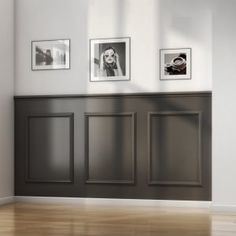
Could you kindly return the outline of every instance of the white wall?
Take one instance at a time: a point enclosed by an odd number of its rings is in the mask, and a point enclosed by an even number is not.
[[[236,62],[235,58],[236,52],[236,29],[235,25],[236,21],[236,1],[233,0],[223,1],[216,0],[215,5],[213,31],[213,90],[213,204],[218,207],[234,205],[236,211],[236,186],[235,182],[236,178],[236,128],[235,124],[236,112],[236,73],[235,75]]]
[[[235,74],[236,62],[235,58],[236,52],[236,29],[235,25],[236,19],[236,0],[225,1],[221,0],[101,0],[72,0],[68,1],[58,0],[18,0],[16,15],[16,66],[15,91],[16,95],[39,94],[106,93],[120,92],[179,91],[192,91],[211,90],[213,77],[213,145],[212,166],[213,198],[214,206],[236,205],[236,188],[234,182],[236,178],[236,151],[235,147],[236,139],[236,133],[234,119],[236,115],[236,97],[235,93],[236,83]],[[132,75],[129,82],[109,82],[91,83],[88,78],[89,60],[88,51],[89,47],[88,40],[92,38],[121,37],[130,36],[132,45],[131,62]],[[30,46],[31,40],[48,39],[57,39],[60,38],[70,38],[72,43],[72,68],[68,71],[44,71],[32,72],[30,68],[31,60]],[[159,48],[175,48],[178,47],[191,47],[193,54],[193,72],[192,79],[188,81],[159,81]]]
[[[0,122],[0,204],[2,199],[13,195],[13,165],[14,167],[13,158],[14,149],[13,136],[13,130],[14,126],[13,119],[13,75],[13,68],[14,70],[13,61],[13,50],[14,46],[13,33],[14,28],[13,27],[13,0],[0,0],[0,27],[1,31],[0,38],[0,50],[1,54],[0,61]]]
[[[16,95],[37,94],[62,94],[95,93],[133,92],[186,91],[212,90],[212,57],[212,39],[212,14],[203,0],[198,1],[186,0],[177,1],[171,0],[74,0],[67,1],[62,0],[17,0],[16,5],[16,67],[15,90]],[[94,38],[127,37],[131,37],[131,81],[115,82],[89,82],[89,39]],[[50,39],[59,39],[62,38],[71,38],[71,71],[31,71],[31,40]],[[159,48],[177,48],[179,47],[191,47],[193,54],[192,80],[172,81],[159,81]]]

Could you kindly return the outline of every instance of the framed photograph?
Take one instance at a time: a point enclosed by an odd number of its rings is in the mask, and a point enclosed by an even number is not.
[[[128,37],[126,38],[121,38],[99,39],[91,39],[90,42],[90,81],[123,81],[130,80],[130,38]]]
[[[180,48],[178,49],[161,49],[160,52],[160,80],[190,80],[191,78],[191,48]]]
[[[66,69],[70,69],[70,40],[68,39],[62,39],[58,40],[50,40],[32,41],[31,44],[31,63],[32,63],[31,67],[33,71],[38,70],[51,70]]]

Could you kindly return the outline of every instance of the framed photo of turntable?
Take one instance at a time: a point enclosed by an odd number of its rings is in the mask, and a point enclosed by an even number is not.
[[[192,61],[191,63],[192,58],[191,53],[191,48],[178,48],[176,49],[160,49],[160,80],[190,80],[191,78],[191,67]]]

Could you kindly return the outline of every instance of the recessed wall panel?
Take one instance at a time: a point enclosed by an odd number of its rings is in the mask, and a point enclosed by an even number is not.
[[[28,116],[27,121],[28,132],[27,145],[26,176],[26,181],[31,182],[71,182],[73,173],[72,169],[73,159],[73,116],[72,114],[44,114],[42,115],[32,115]]]
[[[198,112],[162,112],[158,113],[149,113],[149,146],[150,150],[149,155],[150,160],[149,167],[149,178],[150,184],[169,185],[201,185],[201,144],[200,140],[201,134],[201,114]]]
[[[86,183],[110,183],[127,184],[134,183],[134,157],[135,153],[134,144],[135,140],[134,127],[134,114],[122,114],[118,113],[112,114],[86,114],[86,164],[87,176]]]

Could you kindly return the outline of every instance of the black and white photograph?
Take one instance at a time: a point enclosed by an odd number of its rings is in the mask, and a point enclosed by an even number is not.
[[[91,39],[90,42],[90,81],[115,81],[130,80],[130,38],[123,38],[101,39]]]
[[[191,79],[191,48],[181,48],[179,49],[161,49],[160,52],[160,80],[184,80]]]
[[[61,39],[59,40],[50,40],[32,41],[31,45],[32,61],[32,70],[47,70],[66,69],[70,69],[70,40],[68,39]]]

